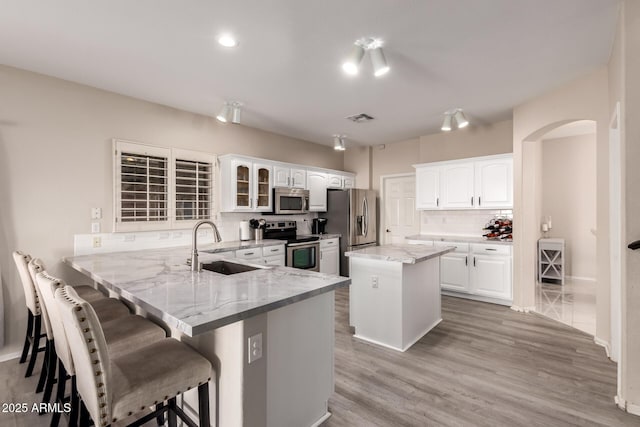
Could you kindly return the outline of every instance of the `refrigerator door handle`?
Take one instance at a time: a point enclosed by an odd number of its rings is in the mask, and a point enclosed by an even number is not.
[[[363,236],[367,237],[368,231],[368,206],[367,199],[365,196],[363,199],[363,221],[364,225],[363,230]]]

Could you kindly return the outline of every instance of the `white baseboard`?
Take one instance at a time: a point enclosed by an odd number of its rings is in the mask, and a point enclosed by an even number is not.
[[[0,362],[3,362],[18,358],[21,356],[21,352],[14,352],[16,353],[11,353],[0,356]]]
[[[594,343],[600,346],[604,347],[606,354],[607,358],[611,359],[610,347],[610,343],[600,338],[596,337],[594,337]]]
[[[509,308],[512,310],[518,312],[525,313],[534,312],[535,310],[535,306],[526,306],[524,307],[513,305]]]
[[[353,337],[363,341],[375,344],[383,347],[402,352],[406,351],[442,321],[441,317],[440,319],[436,320],[433,324],[429,326],[416,338],[403,348],[398,347],[372,339],[356,334],[353,335]]]
[[[565,276],[565,279],[577,280],[582,281],[596,282],[596,278],[589,277],[573,276]]]
[[[631,403],[627,401],[619,395],[614,396],[614,400],[617,406],[624,411],[633,415],[640,416],[640,405],[632,403]]]
[[[318,420],[309,427],[316,427],[320,426],[323,422],[330,418],[332,415],[328,410],[325,415],[324,415]]]

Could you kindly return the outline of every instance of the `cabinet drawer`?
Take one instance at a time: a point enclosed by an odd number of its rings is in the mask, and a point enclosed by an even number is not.
[[[450,247],[453,246],[456,248],[453,252],[460,253],[468,253],[469,251],[469,243],[455,242],[437,241],[433,243],[436,248]]]
[[[326,239],[324,240],[320,240],[320,248],[338,247],[338,239]]]
[[[507,256],[511,255],[511,246],[507,245],[483,244],[472,244],[471,249],[474,254],[497,255],[507,255]]]
[[[249,248],[251,249],[247,249],[237,250],[235,254],[236,257],[242,259],[251,259],[260,258],[263,256],[262,253],[262,249],[260,248]]]
[[[285,256],[283,255],[277,255],[273,256],[265,256],[263,260],[266,265],[270,265],[285,266]]]
[[[276,246],[267,246],[262,248],[262,254],[264,257],[268,257],[276,255],[281,255],[285,253],[285,246],[283,245],[278,245]]]

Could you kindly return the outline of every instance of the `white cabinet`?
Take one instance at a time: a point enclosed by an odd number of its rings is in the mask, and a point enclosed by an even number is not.
[[[440,181],[440,167],[420,167],[416,169],[416,209],[436,209],[439,207]]]
[[[336,189],[345,189],[354,188],[355,184],[355,176],[352,174],[335,174],[329,173],[327,176],[327,188]]]
[[[474,205],[474,163],[455,163],[445,165],[440,168],[440,207],[444,209],[472,208]]]
[[[513,209],[513,162],[511,154],[450,161],[415,165],[416,171],[416,208],[424,210],[447,209]]]
[[[274,179],[274,187],[306,188],[306,169],[298,168],[294,168],[288,165],[285,166],[281,165],[276,165],[273,167]]]
[[[260,247],[245,249],[235,251],[235,257],[244,260],[257,264],[274,265],[285,266],[285,245],[277,245],[275,246],[267,246],[260,248]]]
[[[319,267],[320,273],[339,275],[339,241],[338,237],[333,239],[328,239],[320,240],[320,263]]]
[[[538,277],[540,282],[547,280],[560,281],[560,283],[564,285],[564,265],[566,256],[565,249],[565,240],[561,238],[543,238],[538,240]]]
[[[450,291],[469,293],[469,270],[468,266],[469,256],[469,243],[445,242],[434,242],[435,248],[440,248],[449,246],[453,246],[457,249],[440,257],[440,273],[441,289]]]
[[[343,178],[343,188],[346,189],[354,188],[355,186],[355,177],[352,175],[344,175]]]
[[[512,300],[511,246],[507,246],[484,244],[473,244],[471,247],[472,256],[471,273],[470,277],[471,281],[471,289],[474,294],[486,297],[504,300]]]
[[[272,166],[266,163],[258,163],[248,158],[229,156],[220,156],[220,174],[223,185],[221,185],[221,212],[264,212],[272,210]]]
[[[309,211],[314,212],[326,212],[327,208],[327,198],[328,176],[326,173],[309,170],[307,173],[307,188],[309,191]]]
[[[475,162],[475,192],[478,208],[512,208],[513,204],[513,159],[510,157],[479,161]]]

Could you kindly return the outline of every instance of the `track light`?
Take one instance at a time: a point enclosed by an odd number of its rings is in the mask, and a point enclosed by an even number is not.
[[[342,65],[342,68],[345,73],[352,75],[358,74],[360,63],[361,63],[366,52],[369,50],[370,54],[375,76],[379,77],[387,73],[390,69],[390,68],[386,61],[382,48],[382,41],[378,39],[370,37],[357,39],[348,57]]]
[[[344,135],[333,135],[334,139],[334,150],[339,151],[345,151],[346,149],[344,137]]]
[[[236,124],[241,124],[241,113],[242,103],[235,101],[231,102],[225,102],[222,108],[216,117],[216,119],[223,123],[230,122]]]
[[[455,119],[457,123],[458,128],[463,128],[469,125],[469,121],[466,118],[462,110],[463,109],[458,109],[455,113]]]
[[[444,113],[445,114],[443,122],[441,129],[443,131],[450,131],[453,129],[452,124],[456,125],[457,129],[461,129],[467,127],[469,124],[469,122],[464,114],[463,110],[459,108],[455,108],[457,109],[450,110]]]

